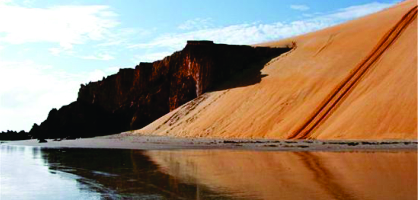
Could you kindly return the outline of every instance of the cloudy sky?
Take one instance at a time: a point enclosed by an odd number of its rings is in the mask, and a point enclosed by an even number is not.
[[[45,120],[51,108],[57,108],[76,100],[80,84],[99,80],[103,77],[117,72],[119,68],[131,68],[140,62],[157,60],[185,47],[186,40],[201,39],[212,40],[218,43],[239,44],[252,44],[284,38],[317,30],[372,13],[391,6],[398,1],[342,0],[206,0],[201,1],[191,0],[174,1],[170,0],[82,0],[21,0],[0,0],[0,131],[11,130],[29,130],[34,123],[39,123]]]

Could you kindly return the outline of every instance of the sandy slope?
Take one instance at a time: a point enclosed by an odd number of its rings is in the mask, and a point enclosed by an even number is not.
[[[135,132],[139,134],[151,134],[187,137],[255,138],[274,138],[367,139],[417,139],[417,1],[410,0],[399,4],[387,10],[333,27],[301,36],[261,45],[274,47],[290,45],[296,43],[295,49],[272,60],[261,71],[265,76],[260,83],[244,87],[239,87],[207,93],[169,113],[139,131]]]

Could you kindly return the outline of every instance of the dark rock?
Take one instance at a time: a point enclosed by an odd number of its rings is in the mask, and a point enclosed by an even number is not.
[[[47,140],[43,139],[38,139],[39,143],[47,143]]]
[[[105,111],[105,110],[97,105],[84,102],[76,101],[58,110],[53,109],[49,114],[46,120],[39,126],[35,126],[35,124],[30,133],[38,138],[65,138],[86,137],[90,137],[115,133],[117,131],[121,130],[120,124],[120,120],[117,116]]]
[[[222,83],[237,74],[252,68],[256,74],[255,78],[247,84],[254,84],[260,81],[262,76],[260,70],[266,61],[290,50],[290,48],[274,48],[233,45],[215,44],[211,41],[188,41],[186,46],[182,51],[176,52],[162,60],[151,63],[141,63],[133,69],[120,69],[118,73],[107,77],[101,81],[93,82],[86,85],[82,84],[79,90],[77,101],[58,109],[52,109],[47,119],[39,127],[35,124],[30,133],[38,137],[50,138],[81,137],[88,137],[111,134],[141,128],[174,109],[208,91],[227,88],[220,87]],[[226,87],[239,87],[247,85],[229,85]]]
[[[7,141],[22,140],[31,139],[31,136],[26,132],[22,130],[20,132],[9,130],[1,132],[0,133],[0,140],[9,140]]]

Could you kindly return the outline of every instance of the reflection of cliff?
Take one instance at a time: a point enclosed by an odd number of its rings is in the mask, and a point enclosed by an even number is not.
[[[116,74],[107,77],[100,81],[82,85],[79,91],[77,101],[58,110],[54,109],[50,112],[47,119],[38,126],[33,127],[31,134],[43,137],[86,137],[120,132],[140,128],[185,103],[210,90],[228,89],[224,87],[219,87],[221,83],[236,75],[247,72],[249,77],[247,81],[240,84],[230,84],[229,87],[240,87],[254,84],[260,82],[262,77],[260,70],[270,59],[290,50],[290,48],[274,48],[216,44],[210,41],[189,41],[184,49],[167,57],[162,60],[151,63],[141,63],[133,69],[122,69]]]
[[[157,163],[162,171],[189,183],[197,182],[206,186],[214,191],[222,191],[233,194],[239,197],[247,197],[261,199],[415,199],[417,195],[417,152],[398,152],[394,153],[384,152],[342,152],[338,153],[330,152],[256,152],[238,151],[222,151],[156,151],[146,152],[153,162]]]
[[[135,150],[101,149],[42,149],[34,148],[33,151],[34,156],[40,154],[52,173],[63,172],[76,175],[81,190],[88,190],[89,192],[98,193],[105,199],[198,199],[197,195],[205,199],[208,195],[221,200],[223,196],[215,193],[197,184],[187,184],[170,175],[160,172],[157,166],[149,160],[148,156],[144,155],[143,151]]]

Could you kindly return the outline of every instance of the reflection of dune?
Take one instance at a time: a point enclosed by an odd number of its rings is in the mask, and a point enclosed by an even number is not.
[[[160,168],[163,172],[189,183],[197,182],[206,186],[216,192],[234,193],[235,196],[262,199],[390,199],[415,199],[417,195],[417,152],[398,152],[394,153],[384,152],[352,152],[262,152],[234,151],[213,150],[209,151],[192,151],[151,151],[146,153]]]
[[[276,47],[289,45],[295,42],[295,49],[270,61],[260,72],[265,75],[259,84],[208,93],[202,101],[195,105],[193,110],[185,110],[186,106],[177,109],[136,132],[187,137],[286,138],[365,139],[401,138],[406,139],[417,138],[417,1],[409,0],[381,12],[313,33],[262,45]],[[171,124],[165,122],[175,113],[187,113]],[[247,80],[238,78],[233,81],[239,82]]]

